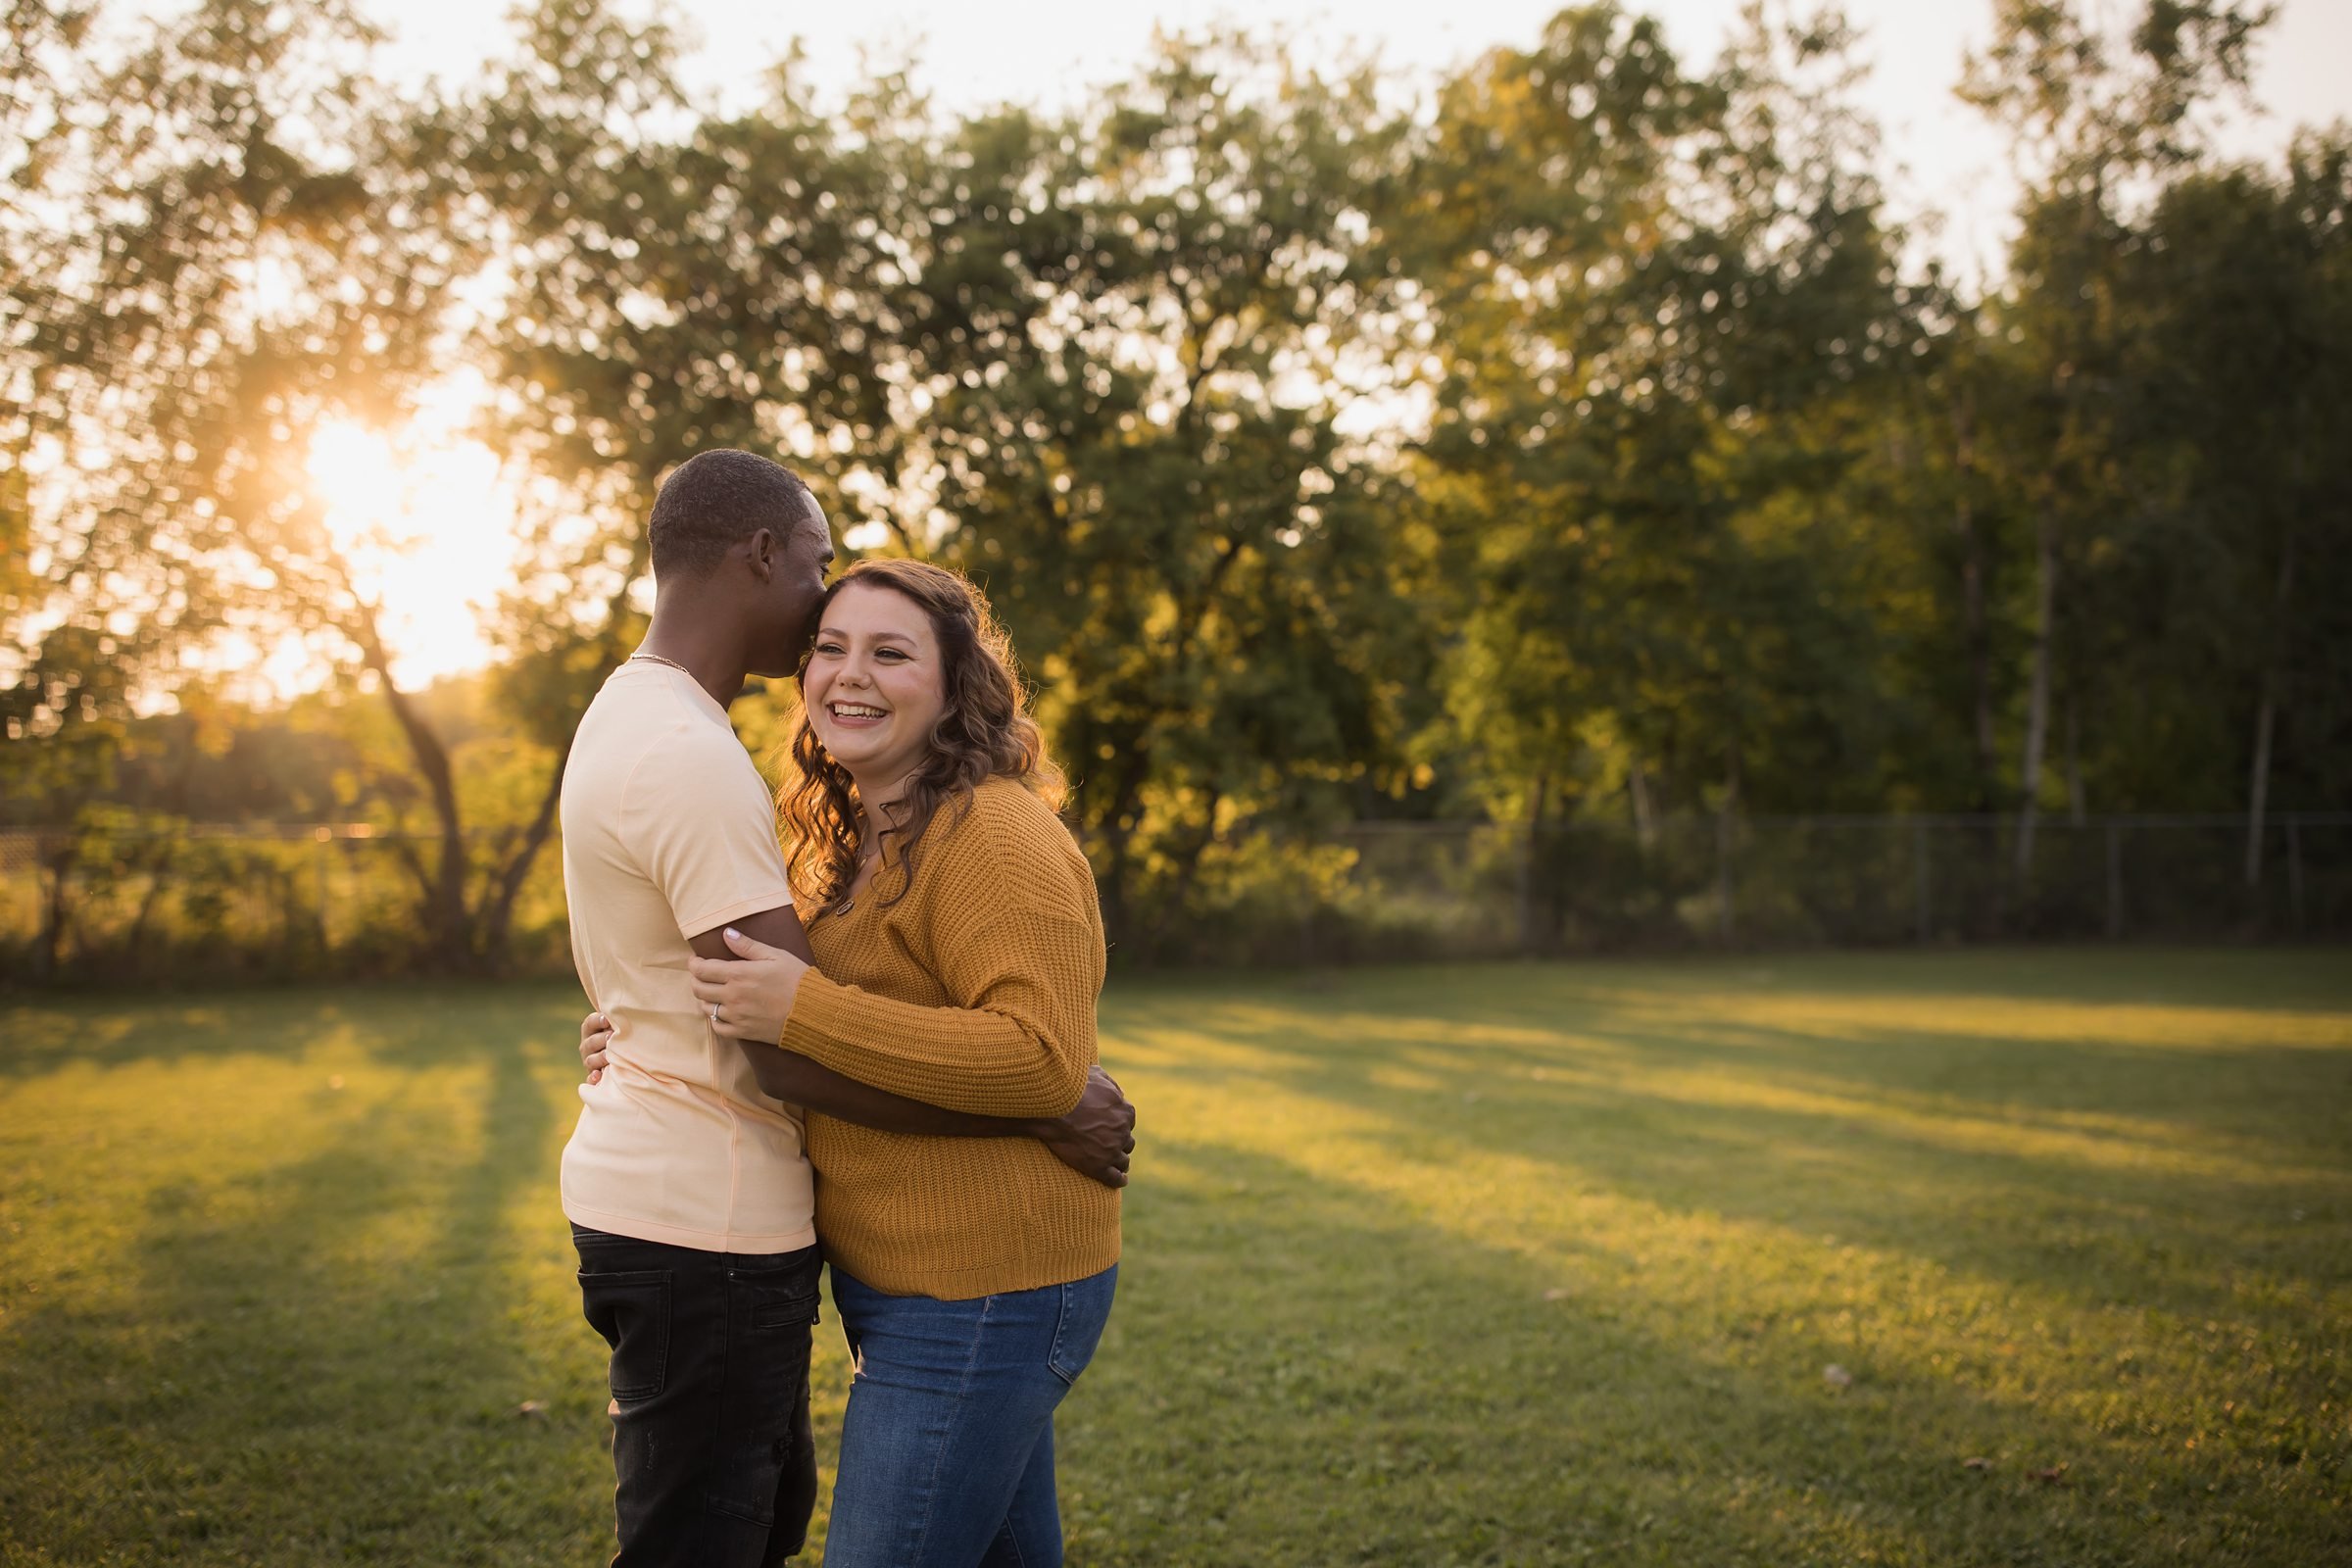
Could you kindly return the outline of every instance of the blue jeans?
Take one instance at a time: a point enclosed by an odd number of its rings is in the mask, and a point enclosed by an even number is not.
[[[1069,1284],[956,1301],[882,1294],[835,1266],[833,1293],[856,1367],[845,1422],[824,1561],[828,1568],[1054,1568],[1062,1561],[1053,1442],[1053,1413],[1095,1352],[1113,1300],[1116,1267]]]

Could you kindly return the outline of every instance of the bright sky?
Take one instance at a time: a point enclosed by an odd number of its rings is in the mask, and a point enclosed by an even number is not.
[[[1026,0],[1016,8],[951,0],[880,0],[813,5],[791,0],[673,0],[696,42],[685,69],[694,85],[737,106],[756,96],[762,72],[799,36],[818,86],[849,87],[867,53],[888,64],[913,56],[916,78],[950,112],[1009,100],[1051,105],[1124,72],[1147,54],[1153,29],[1194,30],[1243,18],[1252,29],[1290,31],[1313,59],[1371,48],[1388,67],[1425,79],[1497,45],[1532,45],[1557,0],[1355,0],[1344,10],[1312,0],[1254,0],[1246,10],[1215,0]],[[455,436],[466,396],[455,389],[432,402],[426,425],[398,439],[347,428],[321,432],[313,471],[336,505],[336,527],[354,542],[380,593],[398,675],[410,683],[479,665],[488,656],[472,607],[494,599],[512,560],[511,504],[491,454]],[[1998,139],[1952,93],[1965,50],[1989,35],[1992,0],[1846,0],[1873,68],[1863,100],[1884,128],[1894,206],[1903,216],[1943,215],[1933,248],[1962,273],[1981,277],[1994,265],[2006,239],[2011,191]],[[2241,157],[2271,155],[2297,126],[2352,118],[2352,0],[2285,0],[2259,55],[2254,113],[2221,126],[2223,148]],[[509,45],[505,7],[482,0],[362,0],[394,36],[380,67],[398,79],[463,78]],[[1741,0],[1647,0],[1681,55],[1701,63],[1717,54]],[[282,690],[301,683],[302,655],[290,648],[270,657],[261,677]],[[2126,0],[2102,0],[2120,15]]]

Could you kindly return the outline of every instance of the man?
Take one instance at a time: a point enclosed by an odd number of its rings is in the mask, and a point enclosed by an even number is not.
[[[593,1005],[612,1023],[611,1067],[582,1091],[583,1111],[563,1156],[562,1197],[579,1254],[584,1316],[610,1344],[619,1568],[658,1564],[763,1568],[799,1550],[813,1504],[817,1477],[807,1405],[809,1336],[818,1300],[812,1188],[797,1104],[887,1131],[1042,1139],[1066,1162],[1114,1186],[1124,1180],[1127,1105],[1100,1075],[1070,1117],[1045,1125],[951,1112],[886,1094],[771,1047],[718,1036],[690,994],[687,956],[726,957],[725,928],[807,956],[764,787],[724,713],[748,676],[790,677],[805,655],[832,550],[827,523],[806,484],[753,453],[712,450],[684,463],[661,487],[649,524],[657,607],[642,648],[608,679],[578,727],[562,793],[564,862],[575,965]]]

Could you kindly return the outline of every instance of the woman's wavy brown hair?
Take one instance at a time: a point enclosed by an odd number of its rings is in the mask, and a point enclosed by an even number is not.
[[[899,869],[898,888],[884,903],[895,903],[910,887],[915,848],[942,806],[967,810],[975,786],[992,777],[1015,778],[1058,810],[1064,788],[1061,772],[1050,759],[1004,632],[982,592],[958,572],[906,559],[859,561],[832,582],[819,606],[818,618],[851,585],[888,589],[910,600],[927,614],[942,655],[945,706],[931,736],[931,750],[882,832],[883,866]],[[805,661],[801,677],[801,702],[787,742],[776,808],[792,883],[824,914],[842,906],[858,865],[860,805],[852,775],[826,753],[808,718]]]

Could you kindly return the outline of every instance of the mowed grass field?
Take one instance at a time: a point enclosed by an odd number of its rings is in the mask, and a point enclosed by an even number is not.
[[[2331,1564],[2352,1556],[2352,955],[1999,953],[1412,969],[1117,982],[1103,1004],[1104,1054],[1143,1112],[1118,1310],[1060,1425],[1073,1564]],[[0,1563],[592,1564],[611,1549],[602,1348],[580,1320],[554,1170],[573,1114],[575,997],[566,987],[408,987],[0,1004]],[[828,1304],[818,1346],[820,1442],[835,1438],[848,1378]]]

